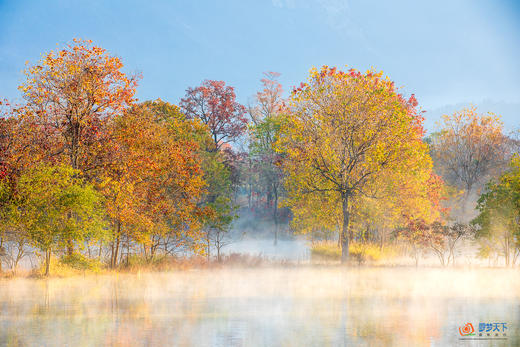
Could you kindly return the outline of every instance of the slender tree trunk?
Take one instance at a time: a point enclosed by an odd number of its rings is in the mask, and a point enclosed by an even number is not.
[[[505,239],[505,260],[506,266],[507,268],[510,264],[510,254],[509,239],[507,236]]]
[[[415,263],[416,268],[418,268],[419,258],[418,250],[416,245],[414,243],[413,245],[413,249],[414,253]]]
[[[114,256],[115,246],[115,241],[114,239],[111,243],[110,248],[111,248],[110,257],[110,264],[109,264],[112,269],[113,267]]]
[[[514,250],[512,264],[513,268],[516,264],[516,261],[518,257],[518,256],[520,253],[518,249],[516,247]]]
[[[119,221],[117,222],[116,233],[116,239],[113,241],[112,246],[111,266],[111,268],[115,268],[117,264],[117,260],[119,251],[120,235],[121,226]]]
[[[73,254],[74,250],[74,245],[72,240],[68,240],[67,243],[67,255],[71,256]]]
[[[128,236],[127,241],[127,248],[126,263],[127,267],[129,265],[129,261],[130,249],[130,240]]]
[[[120,243],[119,234],[116,239],[115,249],[114,254],[113,265],[114,269],[117,265],[119,252],[119,245]]]
[[[5,256],[4,255],[3,253],[4,251],[3,247],[4,240],[3,236],[0,236],[0,274],[2,271],[2,264],[1,257]]]
[[[349,239],[348,235],[349,227],[349,193],[342,193],[342,209],[343,219],[341,235],[341,246],[342,250],[341,263],[347,263],[349,256]]]
[[[276,247],[277,243],[278,233],[279,229],[278,212],[278,194],[276,189],[274,189],[274,200],[273,213],[275,225],[275,233],[274,244]]]
[[[249,170],[248,189],[248,209],[251,210],[252,206],[252,165],[251,160],[249,155],[248,158]]]
[[[210,231],[209,228],[206,235],[207,249],[207,260],[209,263],[210,257]]]
[[[336,226],[338,234],[337,245],[337,246],[340,250],[342,246],[342,232],[341,223],[342,222],[338,221]]]
[[[74,250],[74,244],[72,239],[68,239],[70,240],[67,240],[67,255],[71,256],[73,254]],[[73,213],[69,212],[67,214],[68,219],[69,219],[73,218],[72,214]],[[76,169],[75,167],[72,168]]]
[[[451,262],[452,266],[455,266],[455,248],[457,240],[451,245],[450,249],[450,253],[449,255],[447,264],[449,265],[450,261],[450,257],[451,258]]]
[[[50,270],[51,254],[51,250],[50,248],[46,250],[45,261],[45,276],[48,276],[50,274]]]
[[[18,242],[17,254],[15,259],[13,269],[13,273],[16,273],[18,264],[21,259],[23,258],[24,254],[24,239],[20,239]]]

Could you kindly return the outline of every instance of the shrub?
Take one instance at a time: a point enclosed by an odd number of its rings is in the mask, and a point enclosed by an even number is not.
[[[91,259],[81,254],[77,253],[73,253],[72,255],[67,255],[63,256],[60,260],[60,264],[67,266],[73,269],[80,270],[87,270],[97,272],[101,269],[101,263],[95,259]]]

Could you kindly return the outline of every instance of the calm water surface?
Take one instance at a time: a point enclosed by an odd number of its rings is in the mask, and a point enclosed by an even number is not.
[[[520,271],[501,269],[462,270],[394,268],[295,267],[291,268],[219,269],[128,275],[94,276],[44,280],[20,279],[0,281],[0,345],[43,346],[60,345],[83,346],[130,346],[137,345],[160,346],[339,346],[348,345],[371,346],[520,346]],[[482,323],[505,322],[507,340],[460,340],[459,327],[472,322],[478,337],[478,324]]]

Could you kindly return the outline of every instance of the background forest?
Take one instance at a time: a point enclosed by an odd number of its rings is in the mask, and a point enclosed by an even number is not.
[[[184,97],[171,103],[159,99],[142,101],[134,97],[141,76],[124,74],[122,60],[90,41],[76,39],[68,46],[44,54],[40,61],[27,65],[25,82],[19,87],[23,103],[1,100],[0,137],[0,257],[3,270],[15,271],[22,260],[27,259],[45,275],[49,275],[53,261],[81,269],[118,268],[141,262],[151,263],[166,259],[203,259],[220,262],[226,245],[246,235],[277,240],[302,235],[310,240],[312,257],[352,263],[371,262],[407,254],[418,264],[422,254],[435,255],[443,266],[455,263],[456,256],[469,248],[476,257],[515,266],[520,252],[520,163],[517,133],[505,131],[499,115],[481,112],[471,105],[443,117],[435,132],[427,133],[423,127],[424,115],[414,95],[405,96],[383,72],[330,67],[311,68],[308,78],[285,95],[276,72],[265,72],[256,96],[245,106],[237,102],[234,88],[223,81],[205,80],[198,86],[188,87]]]

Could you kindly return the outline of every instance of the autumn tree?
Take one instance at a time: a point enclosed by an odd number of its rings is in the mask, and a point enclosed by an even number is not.
[[[20,175],[23,170],[28,159],[28,153],[24,149],[30,138],[21,124],[20,120],[14,116],[14,110],[12,105],[6,100],[0,100],[0,272],[2,269],[2,261],[15,272],[18,262],[27,255],[27,236],[24,230],[19,228],[16,224],[12,223],[11,214],[16,193],[16,185]]]
[[[13,216],[11,218],[26,231],[30,242],[44,253],[45,275],[49,275],[51,256],[52,252],[66,245],[69,240],[82,241],[90,237],[100,237],[104,230],[103,221],[103,212],[100,208],[100,197],[93,187],[79,178],[79,171],[73,169],[69,166],[61,165],[54,166],[38,165],[22,174],[17,185],[17,195],[11,212]]]
[[[442,241],[442,237],[440,233],[440,226],[437,222],[433,225],[426,223],[421,217],[416,219],[409,219],[407,223],[401,227],[395,229],[392,233],[394,237],[406,241],[411,248],[410,254],[415,261],[415,266],[418,267],[421,254],[429,247],[437,248]],[[445,254],[441,253],[442,261],[444,261],[443,255]]]
[[[284,168],[291,184],[286,185],[292,200],[296,202],[303,196],[310,194],[333,194],[340,205],[342,218],[340,239],[342,248],[342,261],[346,261],[348,256],[350,213],[350,201],[358,195],[376,195],[378,187],[374,182],[391,172],[412,172],[419,167],[424,166],[424,161],[429,159],[426,146],[422,141],[422,118],[415,110],[417,103],[412,96],[408,101],[401,96],[392,82],[381,74],[370,71],[364,74],[352,69],[346,72],[325,66],[320,69],[311,69],[309,80],[293,91],[290,100],[290,110],[278,145],[285,155]]]
[[[200,86],[193,88],[188,88],[185,97],[180,101],[180,106],[184,114],[190,119],[198,119],[209,128],[214,145],[213,151],[219,150],[223,144],[236,141],[246,130],[247,120],[245,116],[246,112],[245,107],[237,102],[235,93],[233,87],[228,86],[222,81],[205,80]]]
[[[233,175],[236,171],[236,166],[234,161],[237,157],[230,146],[230,143],[235,142],[243,135],[247,127],[246,111],[245,107],[237,102],[234,87],[226,86],[223,81],[206,80],[200,86],[187,89],[185,98],[181,100],[180,105],[182,112],[190,119],[198,119],[207,127],[212,143],[205,143],[205,149],[207,153],[203,154],[203,170],[205,174],[205,179],[208,183],[208,192],[200,202],[200,205],[210,211],[204,220],[207,246],[206,252],[209,258],[210,246],[210,240],[215,239],[214,232],[219,234],[224,230],[228,230],[229,224],[233,218],[229,219],[228,214],[234,211],[232,195],[234,195],[232,188],[238,186],[238,175]],[[213,227],[217,225],[221,225],[224,220],[229,222],[224,229]]]
[[[470,224],[456,222],[448,226],[444,235],[445,236],[445,240],[448,250],[447,265],[451,260],[452,265],[455,265],[456,248],[463,240],[473,238],[475,235],[475,230],[474,226]]]
[[[27,81],[19,87],[30,111],[29,116],[36,117],[44,126],[53,128],[60,139],[60,147],[55,149],[55,154],[64,153],[69,159],[69,164],[74,169],[79,169],[85,171],[92,168],[97,164],[92,155],[103,140],[101,130],[103,119],[110,118],[120,113],[132,103],[135,92],[137,77],[128,77],[121,71],[123,64],[119,58],[109,55],[105,49],[94,45],[89,41],[74,39],[72,44],[68,44],[64,49],[44,54],[41,61],[26,70]]]
[[[92,179],[96,177],[94,170],[103,165],[103,155],[106,151],[103,145],[107,143],[108,137],[106,130],[107,120],[119,114],[133,103],[137,78],[126,76],[122,71],[123,64],[119,58],[112,56],[103,48],[93,45],[91,41],[75,39],[63,49],[46,53],[37,64],[28,67],[25,72],[28,79],[19,87],[27,104],[20,111],[20,116],[28,122],[34,124],[35,128],[46,133],[47,143],[53,143],[50,147],[44,147],[45,157],[51,157],[55,161],[66,163]],[[73,245],[69,244],[69,253],[71,253]]]
[[[461,241],[474,235],[474,228],[468,224],[455,223],[451,225],[436,220],[432,223],[428,223],[424,220],[419,218],[417,219],[409,220],[406,225],[396,229],[393,233],[394,236],[407,242],[412,249],[412,255],[417,266],[421,252],[432,251],[435,256],[439,259],[441,266],[447,266],[450,264],[455,265],[456,247]]]
[[[279,199],[283,186],[282,182],[283,176],[283,172],[280,165],[281,159],[280,153],[276,151],[275,144],[276,143],[282,122],[281,115],[284,111],[285,107],[282,97],[282,87],[277,79],[280,74],[273,72],[267,72],[261,81],[263,85],[263,90],[258,92],[256,96],[256,103],[249,107],[249,113],[252,120],[252,124],[249,129],[250,139],[250,155],[253,159],[255,167],[259,173],[259,180],[266,193],[268,207],[272,209],[272,214],[275,225],[275,245],[277,240],[279,225]]]
[[[4,179],[8,175],[9,163],[13,140],[13,122],[16,122],[16,119],[10,118],[7,112],[8,102],[0,99],[0,179]]]
[[[503,126],[499,116],[489,113],[484,115],[478,113],[474,106],[443,117],[440,131],[431,136],[432,152],[438,173],[442,175],[448,183],[464,191],[462,203],[463,207],[462,212],[464,220],[469,196],[473,193],[475,188],[479,187],[491,177],[502,169],[507,161],[508,153],[506,146],[507,141],[503,133]]]
[[[146,253],[153,258],[161,245],[166,254],[179,247],[195,242],[191,249],[196,251],[196,244],[201,238],[197,224],[201,211],[197,204],[205,190],[205,183],[201,169],[199,152],[200,148],[197,139],[204,130],[200,124],[186,119],[179,111],[177,106],[159,100],[136,105],[115,119],[113,133],[116,150],[113,163],[107,171],[101,189],[107,197],[107,211],[112,221],[113,233],[111,252],[111,265],[115,266],[119,257],[121,237],[125,236],[127,249],[131,241],[144,245]]]

